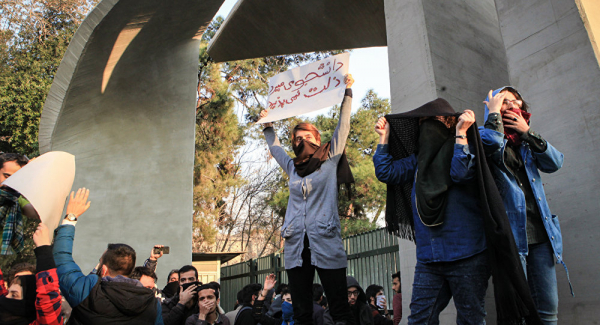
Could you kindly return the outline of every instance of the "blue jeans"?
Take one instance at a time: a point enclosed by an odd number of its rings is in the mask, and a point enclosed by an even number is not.
[[[521,260],[528,282],[533,299],[541,319],[545,325],[553,325],[557,324],[558,304],[558,298],[557,283],[553,250],[550,241],[544,243],[528,245],[528,256],[521,256]]]
[[[452,262],[421,263],[417,262],[414,279],[412,297],[410,305],[411,313],[408,319],[408,325],[421,324],[434,325],[439,324],[439,315],[453,296],[457,312],[457,324],[485,324],[485,315],[484,300],[490,275],[490,271],[486,251],[470,257]]]

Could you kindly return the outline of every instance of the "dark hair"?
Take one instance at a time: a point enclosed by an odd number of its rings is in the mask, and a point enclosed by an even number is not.
[[[30,263],[22,262],[23,263],[18,263],[12,266],[7,275],[7,282],[9,286],[10,286],[15,278],[15,275],[20,272],[26,271],[30,271],[34,276],[36,273],[36,266]]]
[[[237,309],[238,306],[242,305],[243,297],[243,290],[239,290],[237,293],[236,298],[236,303],[234,307],[234,309]]]
[[[375,284],[371,284],[373,285],[368,286],[365,292],[367,301],[370,305],[370,299],[371,297],[375,298],[379,292],[383,289],[383,287]]]
[[[283,296],[287,294],[290,294],[291,296],[291,292],[288,288],[284,288],[286,289],[283,289],[281,293],[282,300],[283,302]]]
[[[295,146],[296,132],[300,130],[307,131],[311,132],[319,144],[321,141],[321,137],[319,132],[317,128],[312,124],[303,122],[295,126],[292,132],[292,145]]]
[[[109,244],[107,249],[102,258],[102,264],[107,266],[110,272],[110,273],[120,275],[129,276],[132,272],[135,266],[136,258],[136,253],[134,249],[130,246],[126,244]]]
[[[214,287],[216,289],[214,290],[220,291],[220,284],[218,282],[212,281],[207,284],[210,285]]]
[[[316,302],[320,300],[323,295],[324,291],[324,290],[321,284],[315,283],[313,283],[312,288],[312,300]]]
[[[528,105],[523,99],[519,92],[515,89],[511,87],[506,87],[499,93],[507,91],[513,94],[517,100],[521,100],[522,101],[522,105],[521,110],[526,111],[524,112],[529,112],[529,107]]]
[[[397,278],[400,280],[400,273],[399,271],[393,274],[392,275],[392,279]]]
[[[15,162],[21,167],[25,166],[29,161],[25,156],[15,153],[1,153],[0,156],[0,168],[2,168],[5,162],[15,161],[13,162]]]
[[[129,277],[133,279],[140,280],[143,274],[144,275],[153,278],[155,282],[157,281],[157,277],[154,271],[151,269],[147,267],[142,266],[140,267],[135,267],[133,271]]]
[[[259,292],[260,291],[262,287],[260,284],[255,283],[253,284],[249,284],[243,287],[242,290],[242,299],[241,303],[244,305],[250,305],[252,301],[252,296],[254,295],[258,296]]]
[[[172,274],[173,275],[175,273],[177,273],[179,276],[179,269],[172,269],[169,273],[167,279],[167,283],[169,283],[169,280]]]
[[[196,287],[196,292],[198,292],[198,293],[203,290],[210,289],[214,291],[215,298],[218,299],[219,299],[219,290],[211,283],[215,283],[213,282],[210,283],[201,285],[197,289]]]
[[[280,283],[282,284],[279,284],[275,290],[275,294],[277,295],[281,294],[281,293],[283,290],[288,288],[288,284],[284,283]]]
[[[197,281],[198,279],[198,272],[196,268],[194,266],[190,265],[186,265],[179,269],[178,273],[181,278],[181,276],[182,273],[185,273],[190,271],[193,270]]]

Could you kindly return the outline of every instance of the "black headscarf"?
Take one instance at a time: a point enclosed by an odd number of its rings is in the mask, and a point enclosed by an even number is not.
[[[23,292],[23,300],[10,299],[6,297],[0,297],[0,324],[5,325],[26,325],[31,323],[36,320],[36,311],[35,307],[36,291],[36,279],[35,275],[26,275],[22,276],[18,276],[18,280],[20,281]]]
[[[522,324],[523,319],[528,324],[542,324],[533,301],[523,269],[507,215],[499,192],[496,186],[491,172],[488,166],[476,122],[467,131],[468,142],[475,148],[476,170],[476,184],[479,194],[479,204],[484,224],[487,246],[487,252],[493,279],[495,300],[498,324]],[[414,110],[405,113],[388,115],[386,119],[390,124],[390,138],[389,143],[390,153],[395,160],[405,158],[415,153],[418,147],[419,123],[419,118],[423,117],[456,115],[455,111],[446,100],[439,98]],[[386,223],[388,231],[398,235],[402,238],[414,241],[414,224],[412,214],[412,204],[410,198],[412,190],[412,183],[402,185],[388,185],[388,189],[386,213]]]
[[[300,177],[306,177],[318,169],[329,157],[331,143],[329,142],[322,146],[317,145],[309,141],[303,140],[298,145],[294,145],[293,148],[296,158],[293,159],[296,171]],[[354,180],[347,158],[345,149],[337,165],[337,182],[338,186],[344,183],[349,193],[350,185]]]

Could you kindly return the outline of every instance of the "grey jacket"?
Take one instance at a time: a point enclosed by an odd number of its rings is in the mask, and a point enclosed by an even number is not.
[[[337,166],[344,149],[349,132],[352,96],[344,96],[341,108],[341,116],[332,138],[329,159],[322,164],[320,169],[303,178],[296,173],[294,163],[281,146],[273,128],[267,128],[263,131],[271,153],[277,162],[289,176],[289,199],[284,223],[281,232],[285,242],[285,268],[289,269],[302,266],[302,259],[301,254],[304,247],[304,235],[308,235],[311,252],[311,264],[317,267],[325,269],[347,268],[347,258],[341,238],[341,228],[338,213],[338,205]]]

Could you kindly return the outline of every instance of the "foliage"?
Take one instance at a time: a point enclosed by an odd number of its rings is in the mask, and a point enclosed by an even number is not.
[[[0,151],[21,153],[30,156],[38,155],[38,144],[37,140],[41,111],[55,74],[70,40],[85,14],[96,1],[70,0],[51,0],[39,1],[11,0],[0,2]],[[5,256],[0,260],[0,268],[6,270],[15,263],[26,262],[35,263],[34,248],[32,237],[39,221],[24,219],[25,250],[20,254]]]
[[[0,36],[0,151],[22,153],[30,156],[38,154],[38,128],[42,107],[53,80],[54,76],[69,43],[85,12],[91,5],[92,1],[71,0],[20,1],[1,1],[0,8],[2,14]]]

